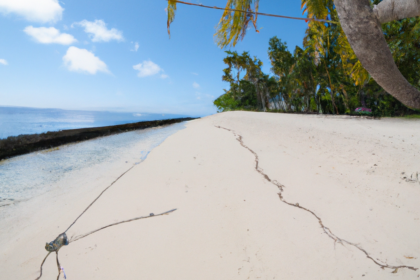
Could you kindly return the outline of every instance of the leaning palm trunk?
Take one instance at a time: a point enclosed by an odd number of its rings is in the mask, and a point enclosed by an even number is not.
[[[397,99],[410,108],[416,109],[420,109],[420,92],[410,84],[402,75],[398,69],[394,61],[390,50],[385,40],[381,26],[381,23],[393,20],[420,15],[420,9],[418,0],[385,0],[375,7],[375,12],[370,6],[370,0],[334,0],[341,24],[351,46],[364,67],[380,86]]]
[[[420,1],[416,0],[385,0],[380,3],[374,7],[373,11],[381,23],[385,23],[396,20],[419,16],[420,14]]]

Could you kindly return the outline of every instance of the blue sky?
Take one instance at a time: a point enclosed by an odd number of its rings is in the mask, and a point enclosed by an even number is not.
[[[0,87],[0,105],[49,108],[183,114],[202,116],[216,113],[213,100],[222,94],[228,84],[221,81],[222,71],[225,67],[222,59],[227,55],[214,42],[213,33],[223,11],[187,6],[179,4],[175,20],[171,28],[171,38],[166,34],[166,0],[76,0],[68,1],[46,0],[0,0]],[[271,70],[267,54],[269,38],[276,36],[287,42],[291,52],[297,44],[301,46],[307,24],[301,21],[264,17],[260,16],[258,23],[260,34],[250,29],[244,40],[229,50],[246,51],[262,60],[264,64],[263,69],[267,73]],[[260,0],[260,11],[291,16],[301,16],[300,0]],[[192,2],[224,7],[226,0],[192,0]]]

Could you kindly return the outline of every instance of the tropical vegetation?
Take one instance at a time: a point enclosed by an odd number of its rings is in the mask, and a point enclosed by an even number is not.
[[[353,51],[339,22],[333,0],[302,0],[302,7],[309,17],[325,18],[328,22],[309,21],[302,48],[297,46],[293,52],[289,51],[287,44],[277,37],[271,38],[268,45],[268,53],[271,63],[271,73],[262,73],[262,61],[246,52],[240,54],[228,50],[224,63],[228,66],[223,71],[223,80],[230,84],[224,94],[214,101],[219,111],[238,110],[252,110],[290,112],[336,114],[371,114],[379,116],[400,116],[418,113],[404,105],[381,87],[364,68]],[[399,70],[412,86],[420,89],[420,42],[420,18],[409,18],[382,24],[383,33]],[[227,31],[229,21],[221,21],[217,37],[220,46],[234,45],[242,35],[238,26],[236,30]],[[380,0],[373,0],[371,4],[378,4]],[[247,23],[255,21],[251,16]],[[239,1],[229,0],[233,4]],[[234,17],[236,13],[228,13]],[[236,19],[232,18],[230,24]]]

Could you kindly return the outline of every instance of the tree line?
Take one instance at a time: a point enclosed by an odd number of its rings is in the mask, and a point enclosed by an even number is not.
[[[328,1],[317,14],[324,13],[320,18],[326,18],[328,22],[309,21],[302,47],[297,46],[293,52],[289,51],[287,43],[276,37],[271,38],[268,45],[268,54],[271,64],[271,73],[262,73],[262,61],[246,52],[240,54],[228,50],[224,63],[228,66],[223,71],[222,80],[229,83],[229,88],[218,98],[214,102],[219,111],[238,110],[249,110],[312,113],[337,114],[354,114],[356,108],[369,108],[375,116],[401,116],[420,112],[408,108],[378,85],[364,68],[353,51],[339,23],[339,19],[333,1]],[[382,25],[383,32],[396,64],[401,73],[413,87],[420,88],[420,18],[416,17],[389,22]],[[379,0],[374,0],[372,4],[379,3]]]

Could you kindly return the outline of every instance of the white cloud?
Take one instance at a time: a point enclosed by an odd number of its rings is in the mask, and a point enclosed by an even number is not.
[[[191,74],[198,76],[200,74],[193,72]]]
[[[63,58],[64,63],[68,70],[78,72],[87,72],[91,74],[95,74],[99,71],[102,72],[109,73],[109,71],[106,64],[97,57],[91,52],[85,49],[80,49],[71,45],[67,51],[66,55]]]
[[[0,59],[0,64],[4,65],[8,65],[8,62],[4,59]]]
[[[201,87],[200,86],[198,83],[194,82],[193,85],[193,87],[197,89]]]
[[[0,12],[4,14],[8,14],[12,13],[17,14],[24,17],[26,20],[45,23],[48,22],[56,22],[62,18],[62,14],[64,9],[59,4],[58,0],[0,0]]]
[[[77,23],[75,23],[71,26],[78,25],[84,27],[84,31],[87,33],[92,35],[92,41],[95,42],[108,42],[112,40],[115,40],[120,41],[124,40],[122,33],[122,32],[114,28],[110,29],[106,29],[106,24],[104,21],[100,20],[96,20],[92,22],[86,20]]]
[[[29,26],[24,29],[25,33],[34,38],[37,42],[45,44],[49,44],[54,43],[65,45],[69,45],[77,41],[72,35],[64,33],[59,33],[61,32],[57,29],[53,27],[45,28],[47,27],[42,27],[36,28],[32,26]]]
[[[138,76],[139,77],[143,77],[152,76],[161,73],[161,78],[163,78],[163,79],[168,77],[167,75],[163,73],[164,71],[158,65],[153,62],[149,60],[147,61],[142,61],[144,62],[133,66],[133,69],[139,71]]]
[[[137,42],[135,42],[134,49],[135,52],[137,52],[139,48],[139,43]]]

